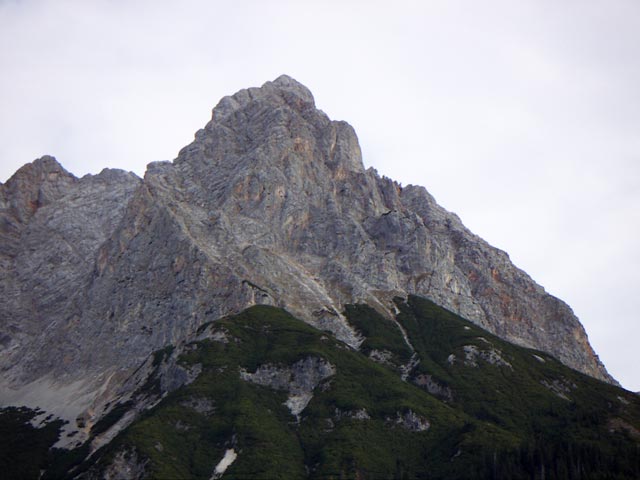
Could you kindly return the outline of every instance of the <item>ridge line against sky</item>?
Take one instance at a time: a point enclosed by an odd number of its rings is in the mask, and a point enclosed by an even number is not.
[[[0,0],[0,105],[0,181],[5,181],[18,167],[48,153],[55,156],[66,169],[79,176],[113,166],[143,174],[146,163],[174,158],[210,118],[210,110],[222,96],[288,74],[310,88],[318,106],[333,119],[349,121],[359,136],[365,166],[402,183],[424,185],[444,207],[458,214],[472,231],[509,253],[515,264],[572,307],[585,326],[593,346],[613,376],[629,389],[640,391],[636,346],[640,333],[639,310],[640,253],[636,245],[640,232],[640,41],[640,3],[626,0],[598,1],[401,1],[393,3],[374,1],[238,1],[231,4],[210,1],[34,0]]]

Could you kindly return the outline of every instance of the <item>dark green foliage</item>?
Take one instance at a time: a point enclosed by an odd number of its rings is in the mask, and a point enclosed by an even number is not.
[[[123,403],[117,403],[111,410],[111,411],[104,416],[96,423],[92,426],[91,431],[91,435],[95,436],[100,434],[106,431],[118,421],[133,405],[133,401],[128,401]]]
[[[54,420],[39,428],[32,426],[31,421],[42,412],[23,407],[7,407],[0,410],[0,477],[8,479],[39,479],[41,469],[47,468],[50,460],[49,448],[58,440],[60,430],[63,425],[63,420]]]
[[[260,306],[201,327],[200,334],[217,332],[218,341],[204,340],[186,346],[177,361],[186,368],[200,364],[202,371],[194,382],[171,393],[77,469],[74,474],[90,469],[98,475],[120,451],[136,452],[150,478],[174,479],[193,478],[209,479],[226,450],[233,448],[238,457],[225,473],[224,479],[302,478],[477,479],[640,479],[640,402],[635,395],[568,369],[547,354],[509,344],[427,300],[411,296],[406,303],[398,299],[398,321],[407,333],[421,361],[405,383],[397,370],[412,357],[398,326],[364,305],[348,306],[345,315],[367,339],[358,353],[326,333],[315,329],[277,308]],[[286,407],[288,392],[254,384],[241,378],[241,371],[254,372],[263,364],[286,368],[308,357],[320,358],[332,364],[337,372],[317,385],[310,402],[297,419]],[[57,451],[46,478],[60,478],[87,453],[86,448],[62,455]],[[130,406],[121,403],[93,427],[92,434],[107,430]],[[431,424],[427,431],[413,431],[398,421],[411,412]],[[390,365],[375,364],[367,355],[373,349],[392,353]],[[159,379],[155,373],[137,395],[157,395]],[[156,368],[170,357],[174,350],[164,349],[153,355]],[[437,396],[428,393],[435,385],[442,390]]]
[[[399,299],[397,304],[401,311],[398,319],[407,331],[422,360],[415,375],[431,373],[452,388],[454,393],[453,406],[483,421],[492,423],[513,434],[520,441],[505,450],[495,449],[496,465],[491,461],[494,478],[538,478],[544,469],[544,478],[640,478],[640,437],[631,438],[628,432],[637,432],[640,422],[640,401],[635,395],[567,368],[548,354],[515,346],[494,336],[456,315],[423,298],[411,296],[406,303]],[[464,347],[472,345],[480,349],[497,351],[510,366],[494,365],[479,358],[476,366],[464,365]],[[450,355],[455,355],[455,361],[449,362]]]
[[[148,470],[153,478],[209,478],[227,448],[234,448],[238,457],[225,474],[225,478],[398,478],[468,478],[469,466],[482,462],[482,440],[497,445],[509,445],[511,437],[493,426],[486,426],[455,410],[411,384],[401,381],[395,370],[377,364],[328,335],[297,320],[284,311],[270,307],[254,307],[239,315],[221,320],[209,327],[226,332],[228,343],[207,340],[193,344],[179,360],[185,365],[202,364],[202,372],[195,382],[171,394],[119,436],[101,455],[104,464],[116,451],[133,448],[149,461]],[[321,357],[336,367],[336,374],[323,382],[315,389],[313,398],[298,421],[284,405],[288,393],[246,382],[240,378],[240,368],[252,373],[263,364],[287,366],[310,356]],[[396,423],[397,417],[410,411],[429,420],[432,428],[422,432],[409,431]],[[211,412],[197,412],[197,399],[207,399],[213,407]],[[384,345],[385,349],[401,353],[406,358],[400,345]],[[354,413],[366,410],[369,419],[354,419]],[[462,444],[471,446],[452,461]],[[374,322],[388,322],[371,311]],[[350,311],[362,315],[365,308]]]
[[[71,450],[54,448],[50,452],[50,459],[45,472],[42,478],[44,480],[58,480],[67,478],[71,478],[75,475],[70,475],[69,472],[74,471],[74,473],[78,473],[75,469],[81,465],[90,452],[90,442],[86,442],[81,446]]]
[[[365,338],[360,350],[367,355],[373,350],[386,351],[393,354],[392,363],[397,366],[407,363],[411,357],[412,351],[406,343],[399,328],[391,320],[384,317],[367,305],[358,304],[360,305],[347,305],[345,309],[345,314],[350,324],[356,328]]]
[[[152,367],[156,367],[162,363],[166,359],[171,356],[175,348],[172,344],[164,348],[157,351],[153,353],[153,358]]]

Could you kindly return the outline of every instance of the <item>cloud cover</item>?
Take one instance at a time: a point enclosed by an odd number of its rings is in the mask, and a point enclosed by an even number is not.
[[[506,1],[438,0],[422,1],[239,1],[0,0],[0,181],[5,181],[18,167],[46,153],[54,155],[73,174],[95,173],[108,166],[143,173],[147,162],[172,158],[210,118],[210,109],[223,96],[287,73],[308,86],[330,118],[347,120],[358,131],[365,164],[400,182],[424,185],[443,206],[459,214],[468,228],[509,253],[514,261],[553,294],[569,302],[587,329],[592,344],[611,373],[627,388],[640,391],[640,374],[637,370],[636,343],[640,335],[639,254],[636,245],[640,228],[640,4],[632,0]]]

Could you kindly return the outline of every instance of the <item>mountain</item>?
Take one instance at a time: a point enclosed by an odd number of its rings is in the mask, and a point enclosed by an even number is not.
[[[121,398],[100,421],[92,425],[89,440],[73,450],[50,449],[60,422],[36,428],[25,422],[38,413],[11,408],[0,413],[0,432],[11,431],[22,443],[3,445],[7,460],[2,469],[12,478],[37,478],[41,470],[46,478],[114,479],[137,478],[181,479],[190,478],[288,479],[292,478],[575,479],[615,478],[634,479],[640,475],[640,399],[634,394],[572,370],[544,352],[526,349],[506,342],[428,300],[411,296],[394,299],[399,313],[394,317],[414,346],[415,354],[396,325],[367,305],[349,305],[344,313],[348,321],[367,335],[359,351],[273,306],[254,306],[241,313],[204,324],[190,342],[157,350],[138,370],[132,394]],[[407,374],[402,365],[415,355],[415,368]]]
[[[145,415],[159,413],[168,392],[194,387],[218,360],[200,361],[187,368],[188,349],[203,336],[203,326],[221,324],[255,304],[286,310],[295,329],[307,329],[350,358],[339,365],[328,360],[334,353],[309,351],[294,362],[289,356],[281,367],[265,356],[266,371],[253,369],[260,365],[236,352],[230,368],[240,380],[260,382],[263,375],[295,379],[298,366],[316,368],[314,389],[353,362],[363,362],[362,375],[384,370],[391,389],[432,388],[452,395],[435,401],[422,392],[413,409],[392,399],[402,424],[406,415],[424,426],[418,411],[437,404],[443,412],[453,408],[446,403],[467,395],[458,392],[447,367],[430,361],[423,327],[407,321],[402,311],[410,298],[423,298],[464,318],[499,338],[543,353],[528,356],[529,361],[561,363],[598,380],[579,379],[586,385],[597,385],[616,406],[618,395],[635,408],[625,391],[599,382],[615,383],[589,345],[584,329],[565,302],[549,295],[506,256],[466,229],[457,216],[441,208],[422,186],[402,186],[364,167],[356,134],[347,123],[333,121],[316,108],[310,91],[288,76],[283,77],[222,99],[213,111],[212,119],[173,162],[151,162],[143,179],[114,169],[76,179],[49,156],[24,166],[0,188],[0,404],[29,407],[5,412],[7,422],[37,421],[50,415],[65,422],[58,446],[82,452],[113,448]],[[576,373],[536,377],[536,388],[572,399],[565,384]],[[635,413],[603,414],[597,430],[611,420],[614,432],[636,432]],[[481,362],[497,358],[475,341],[463,346],[464,356]],[[455,409],[461,423],[479,418],[479,411],[465,403]],[[310,390],[295,386],[293,403],[302,408]],[[500,445],[508,456],[523,437]],[[509,415],[487,418],[501,429]],[[291,341],[280,349],[296,351],[296,341]],[[480,396],[485,405],[498,399]],[[143,464],[153,461],[145,449]],[[117,429],[107,425],[117,416]],[[281,341],[265,333],[269,343]],[[214,349],[212,356],[228,354]],[[133,442],[134,453],[143,447]]]

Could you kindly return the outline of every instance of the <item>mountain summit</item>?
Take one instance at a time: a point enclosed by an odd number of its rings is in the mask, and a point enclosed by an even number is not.
[[[0,402],[36,406],[89,427],[113,401],[135,388],[132,376],[156,349],[193,341],[201,325],[258,304],[280,307],[356,349],[365,341],[365,333],[347,320],[345,306],[364,303],[392,322],[398,312],[395,299],[416,295],[427,298],[509,342],[547,352],[569,367],[615,384],[589,345],[584,329],[566,304],[551,295],[510,262],[509,257],[466,229],[456,215],[445,211],[422,186],[403,186],[364,167],[357,137],[349,123],[333,121],[317,108],[310,90],[288,76],[224,97],[213,110],[212,119],[174,161],[149,163],[144,179],[114,169],[76,179],[48,156],[23,167],[0,188],[0,326]],[[395,325],[413,350],[401,324]]]

